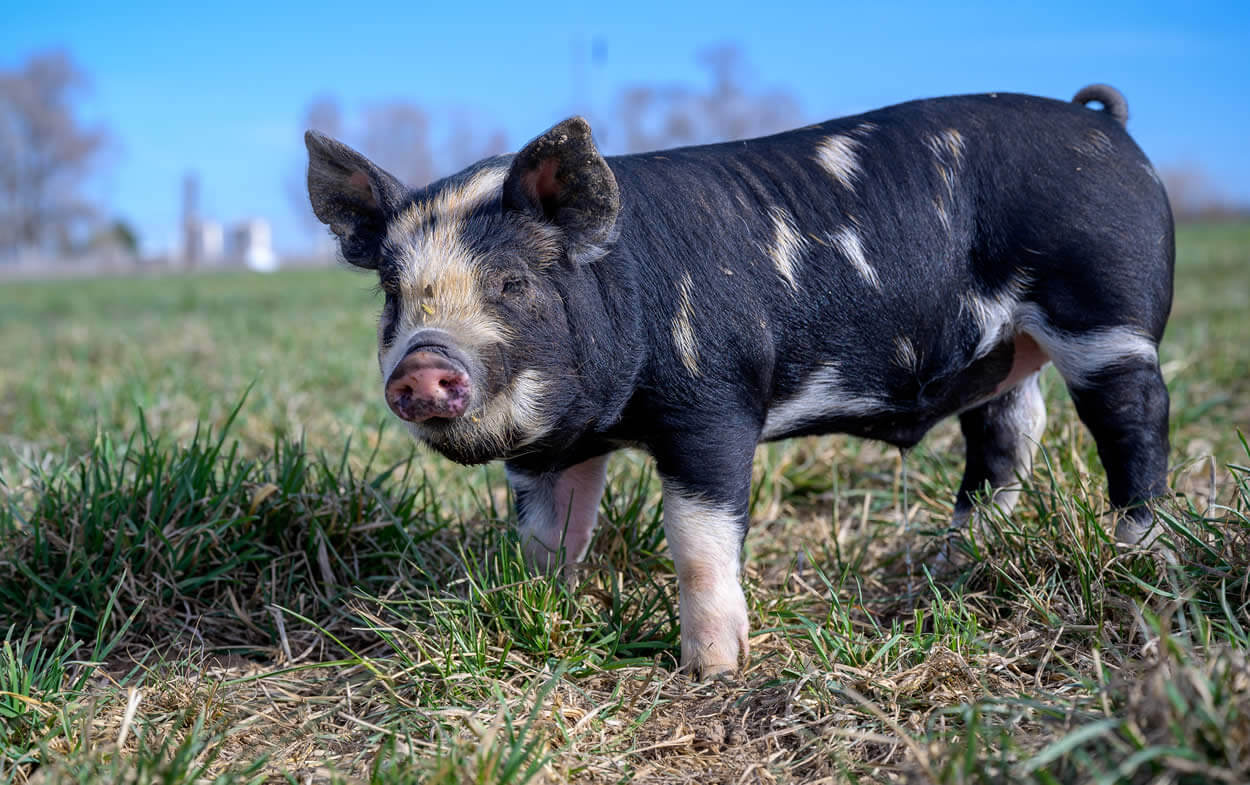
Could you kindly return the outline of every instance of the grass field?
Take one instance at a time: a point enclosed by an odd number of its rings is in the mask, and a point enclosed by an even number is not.
[[[501,468],[461,469],[415,448],[387,419],[373,358],[373,281],[343,269],[0,285],[0,781],[26,783],[369,782],[373,783],[674,782],[1250,782],[1250,448],[1250,224],[1185,227],[1178,238],[1177,297],[1161,360],[1172,397],[1172,500],[1163,514],[1175,552],[1171,561],[1114,547],[1097,453],[1052,370],[1044,383],[1050,409],[1042,462],[1015,514],[968,547],[980,556],[952,578],[931,579],[920,558],[948,517],[963,458],[957,427],[947,422],[909,454],[839,436],[760,448],[745,573],[753,633],[751,665],[736,678],[699,684],[676,672],[676,583],[659,524],[659,486],[644,456],[615,456],[588,567],[575,588],[522,569]]]

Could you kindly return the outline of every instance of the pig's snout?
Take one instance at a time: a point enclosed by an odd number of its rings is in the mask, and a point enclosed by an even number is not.
[[[472,390],[470,378],[463,365],[439,353],[417,349],[406,355],[390,376],[385,387],[385,397],[392,411],[403,420],[420,424],[432,418],[454,419],[463,415],[469,404]]]

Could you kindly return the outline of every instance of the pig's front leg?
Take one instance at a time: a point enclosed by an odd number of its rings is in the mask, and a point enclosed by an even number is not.
[[[740,581],[741,547],[747,530],[751,463],[755,441],[748,442],[731,446],[729,456],[712,454],[712,450],[727,446],[714,437],[701,444],[690,443],[679,457],[659,458],[659,468],[663,479],[664,529],[679,581],[681,665],[697,679],[733,671],[747,659],[749,627],[746,602]]]
[[[580,463],[558,472],[531,475],[508,466],[507,475],[516,500],[518,519],[518,530],[526,560],[532,568],[545,572],[551,572],[567,563],[577,563],[583,559],[589,546],[597,520],[598,506],[603,492],[608,455],[603,455]]]

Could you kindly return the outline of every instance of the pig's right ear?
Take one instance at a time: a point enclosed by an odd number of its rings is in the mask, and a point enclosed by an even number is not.
[[[310,130],[304,135],[309,157],[307,182],[310,201],[315,215],[338,236],[343,257],[349,264],[375,270],[379,263],[382,243],[385,237],[387,221],[400,209],[407,191],[398,180],[349,147],[320,133]]]
[[[604,253],[616,235],[616,221],[620,206],[619,189],[614,175],[595,145],[589,124],[582,117],[572,117],[558,124],[526,145],[514,158],[503,186],[503,205],[505,209],[519,210],[557,226],[566,237],[570,259],[581,262],[591,261]]]

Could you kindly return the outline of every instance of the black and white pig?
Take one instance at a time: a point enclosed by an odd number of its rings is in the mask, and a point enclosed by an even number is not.
[[[417,439],[461,464],[506,460],[526,556],[538,569],[584,558],[594,527],[610,452],[636,446],[653,455],[663,484],[664,527],[679,581],[682,664],[697,675],[732,670],[747,653],[748,617],[739,577],[754,450],[759,442],[834,431],[911,447],[941,419],[958,414],[966,442],[966,470],[955,501],[955,525],[967,525],[979,491],[1009,510],[1018,478],[1028,475],[1045,416],[1037,372],[1053,362],[1097,444],[1113,503],[1123,509],[1115,536],[1138,543],[1153,525],[1147,501],[1166,493],[1169,403],[1156,352],[1171,305],[1174,243],[1170,205],[1155,170],[1125,130],[1127,105],[1117,90],[1095,84],[1069,102],[1003,93],[920,100],[757,139],[608,158],[600,155],[584,118],[565,119],[513,155],[491,158],[415,191],[346,146],[312,131],[307,134],[309,192],[314,213],[337,234],[345,261],[377,272],[385,299],[378,326],[378,357],[386,402]]]

